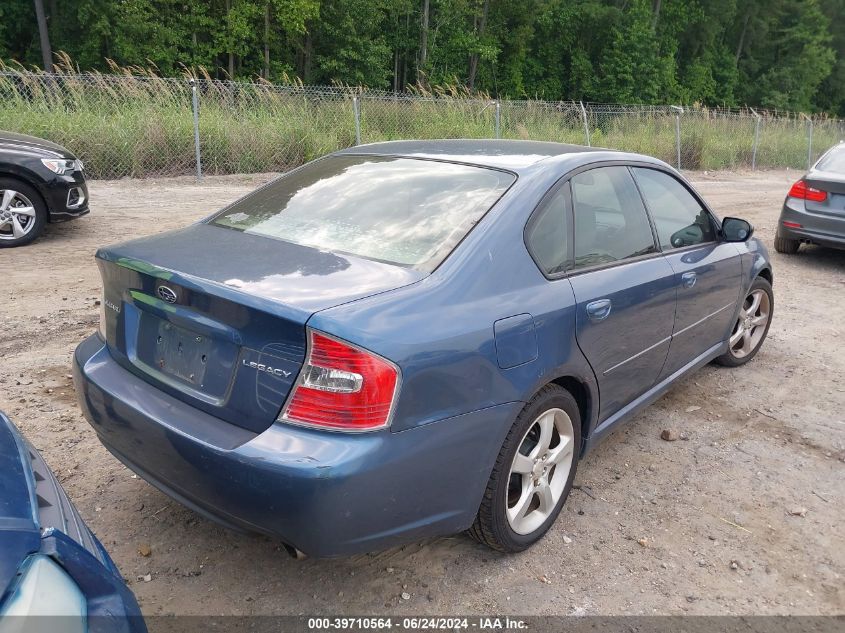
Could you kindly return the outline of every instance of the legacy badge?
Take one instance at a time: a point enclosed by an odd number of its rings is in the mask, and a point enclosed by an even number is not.
[[[287,378],[291,376],[291,372],[280,369],[261,363],[257,363],[253,361],[248,361],[243,358],[242,363],[243,365],[257,370],[258,371],[266,373],[282,378]]]

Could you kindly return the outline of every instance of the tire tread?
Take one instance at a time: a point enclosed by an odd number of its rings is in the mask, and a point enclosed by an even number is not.
[[[799,249],[801,241],[777,236],[774,239],[774,247],[777,252],[783,254],[795,254]]]

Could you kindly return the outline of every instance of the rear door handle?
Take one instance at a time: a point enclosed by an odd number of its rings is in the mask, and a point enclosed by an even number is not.
[[[610,299],[601,299],[588,303],[586,306],[586,312],[591,321],[598,322],[607,318],[611,311],[612,304]]]
[[[692,288],[695,284],[697,280],[697,276],[695,272],[690,271],[682,274],[681,277],[684,287],[688,288]]]

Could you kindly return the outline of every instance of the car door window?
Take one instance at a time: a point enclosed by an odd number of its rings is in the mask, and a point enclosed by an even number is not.
[[[615,166],[598,168],[576,174],[571,180],[571,187],[575,228],[575,268],[606,264],[656,252],[656,247],[646,211],[636,187],[627,167]]]
[[[526,232],[526,243],[537,264],[546,274],[551,275],[566,270],[571,261],[571,253],[569,236],[570,232],[570,225],[563,188],[562,187],[543,200],[533,216]]]
[[[715,241],[716,235],[714,224],[709,213],[687,188],[672,175],[653,169],[637,167],[633,169],[639,186],[653,219],[662,248],[667,249],[678,248]]]

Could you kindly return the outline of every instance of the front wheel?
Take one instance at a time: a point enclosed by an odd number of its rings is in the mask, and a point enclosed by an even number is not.
[[[32,242],[42,232],[47,220],[47,208],[40,195],[34,188],[23,182],[14,179],[0,178],[0,248],[21,246]]]
[[[542,537],[555,521],[571,489],[576,470],[580,446],[580,416],[576,401],[568,391],[557,385],[547,385],[529,402],[518,416],[503,445],[496,462],[475,521],[469,532],[472,538],[496,550],[504,552],[516,552],[524,550]]]
[[[767,335],[773,313],[774,301],[771,283],[759,276],[752,284],[740,309],[734,326],[728,342],[729,348],[727,352],[716,359],[717,363],[727,366],[735,367],[747,363],[756,355]]]

